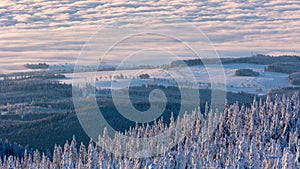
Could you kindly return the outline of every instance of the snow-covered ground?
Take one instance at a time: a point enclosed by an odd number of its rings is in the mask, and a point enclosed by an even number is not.
[[[276,89],[284,87],[290,87],[295,85],[291,85],[288,81],[288,78],[289,74],[283,73],[269,72],[265,72],[264,69],[267,65],[245,64],[226,64],[228,65],[224,65],[223,64],[226,81],[227,90],[229,91],[236,92],[245,92],[257,94],[265,94],[271,89]],[[202,66],[192,67],[193,72],[198,72],[196,73],[200,75],[198,77],[197,75],[197,80],[203,82],[209,82],[209,79],[206,72],[204,67]],[[239,76],[235,76],[235,71],[238,69],[251,69],[261,74],[257,77]]]
[[[46,69],[46,71],[73,71],[74,69],[78,71],[83,70],[94,70],[98,68],[99,69],[104,69],[113,68],[116,66],[114,65],[110,65],[104,64],[97,66],[99,65],[90,65],[86,66],[88,65],[82,66],[84,65],[78,65],[70,63],[66,63],[64,64],[60,64],[50,65],[49,68]]]
[[[150,69],[128,70],[107,71],[103,71],[95,73],[93,72],[89,72],[70,74],[66,74],[66,79],[60,80],[66,83],[70,83],[74,82],[76,84],[83,83],[81,84],[89,83],[93,84],[95,83],[97,87],[106,88],[121,88],[130,86],[139,86],[145,84],[171,85],[175,85],[174,78],[179,83],[184,86],[192,86],[186,82],[188,77],[188,81],[194,81],[199,88],[209,88],[209,83],[215,83],[211,81],[207,72],[204,66],[194,66],[190,68],[192,74],[186,69],[182,68],[180,69],[174,68],[166,70],[162,69]],[[269,72],[265,72],[264,69],[267,65],[245,64],[228,64],[223,66],[225,75],[227,91],[238,92],[246,92],[256,94],[265,94],[271,89],[276,89],[284,87],[289,87],[293,86],[288,81],[288,74],[282,73]],[[235,70],[243,68],[247,68],[251,69],[260,73],[261,74],[257,77],[235,76]],[[137,79],[137,75],[148,73],[151,78],[149,79]],[[191,79],[194,77],[195,81]]]

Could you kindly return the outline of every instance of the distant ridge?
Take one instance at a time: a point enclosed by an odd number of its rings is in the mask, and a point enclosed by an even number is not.
[[[50,66],[45,63],[39,63],[37,64],[25,64],[24,66],[29,69],[45,69],[50,68],[48,67]]]
[[[226,58],[214,59],[216,58],[210,59],[207,58],[203,59],[197,59],[181,60],[177,60],[170,63],[170,67],[185,66],[183,65],[190,66],[203,65],[204,63],[207,64],[215,64],[220,61],[222,62],[218,64],[225,64],[240,63],[259,64],[272,64],[278,62],[299,62],[300,64],[300,57],[295,55],[290,55],[274,56],[258,54],[259,55],[250,56],[250,57],[230,58]]]

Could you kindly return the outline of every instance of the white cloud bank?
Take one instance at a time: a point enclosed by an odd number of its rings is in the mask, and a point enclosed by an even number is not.
[[[178,16],[183,17],[205,33],[212,42],[221,56],[248,56],[254,53],[293,54],[299,54],[300,34],[300,1],[287,0],[259,0],[233,0],[229,1],[217,0],[204,1],[188,0],[166,0],[128,1],[88,0],[84,1],[68,0],[0,0],[0,65],[7,64],[7,59],[16,60],[21,62],[23,58],[37,62],[43,60],[54,62],[69,62],[76,58],[85,42],[102,24],[110,24],[117,20],[121,21],[129,26],[134,26],[136,23],[131,15],[151,15],[156,14],[168,16]]]

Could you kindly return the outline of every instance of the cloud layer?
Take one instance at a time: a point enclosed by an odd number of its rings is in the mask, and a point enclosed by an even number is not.
[[[179,16],[194,24],[196,27],[204,32],[212,42],[221,56],[248,56],[254,53],[294,54],[299,54],[300,34],[300,1],[296,0],[291,0],[287,1],[283,0],[233,0],[229,1],[217,0],[204,1],[188,0],[154,0],[128,1],[88,0],[84,1],[68,0],[51,1],[45,0],[1,0],[0,5],[0,64],[6,63],[8,59],[19,61],[25,60],[57,62],[69,62],[76,58],[85,42],[101,25],[114,23],[116,20],[124,22],[128,26],[134,26],[136,23],[132,16],[147,15]]]

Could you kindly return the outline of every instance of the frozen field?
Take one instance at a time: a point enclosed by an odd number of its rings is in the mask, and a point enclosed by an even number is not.
[[[177,69],[170,69],[166,70],[160,69],[147,69],[133,70],[111,71],[105,71],[94,73],[92,72],[84,73],[66,74],[67,78],[62,80],[63,82],[70,83],[74,82],[83,84],[88,83],[94,84],[95,83],[97,87],[104,88],[121,88],[129,86],[137,86],[145,84],[155,84],[162,85],[171,86],[176,84],[174,79],[183,86],[192,86],[185,82],[190,81],[196,82],[199,88],[209,88],[209,84],[214,82],[210,80],[209,76],[204,66],[195,66],[190,68],[191,72],[183,68]],[[264,71],[264,67],[268,65],[244,64],[228,64],[223,66],[224,68],[225,79],[225,84],[227,88],[227,91],[238,92],[246,92],[256,94],[265,94],[271,89],[276,89],[284,87],[289,87],[293,86],[288,81],[288,74],[283,73],[267,72]],[[260,73],[258,77],[235,76],[235,71],[242,68],[247,68],[251,69]],[[145,74],[146,73],[150,75],[150,79],[138,79],[137,77],[141,74]]]

